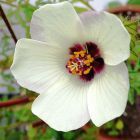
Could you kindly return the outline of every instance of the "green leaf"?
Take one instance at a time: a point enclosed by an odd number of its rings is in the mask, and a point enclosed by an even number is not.
[[[138,33],[137,35],[137,29],[139,21],[137,19],[136,21],[128,20],[128,19],[121,16],[120,18],[123,23],[125,27],[129,33],[131,37],[130,49],[131,53],[131,58],[136,59],[137,59],[138,55],[137,56],[137,52],[134,51],[135,46],[136,46],[137,37]]]
[[[134,88],[133,90],[132,87],[129,91],[128,98],[129,103],[132,105],[134,104],[135,100]]]
[[[111,136],[118,136],[119,134],[119,132],[118,131],[113,129],[114,130],[112,130],[107,133]]]
[[[8,135],[6,139],[7,140],[20,140],[20,132],[18,131],[12,130]]]
[[[13,85],[8,85],[7,87],[9,92],[11,93],[15,91],[15,87],[11,86]]]
[[[53,139],[57,139],[58,133],[58,132],[53,129],[49,128],[47,128],[46,132],[43,138],[45,138],[41,140],[49,139],[47,140],[51,139],[49,140]]]
[[[26,5],[21,5],[21,8],[23,12],[25,15],[26,21],[29,22],[30,22],[33,12],[37,9],[36,8],[30,4],[24,4]]]
[[[84,135],[81,135],[81,140],[96,140],[97,138],[96,137],[98,130],[98,128],[94,126],[90,127],[85,131],[87,132],[82,134]]]
[[[120,118],[116,123],[116,129],[121,130],[124,128],[124,125],[122,120]]]
[[[136,52],[137,56],[139,56],[140,58],[140,40],[137,40],[135,43],[135,47],[134,50],[133,48],[134,52]]]
[[[0,130],[0,138],[1,140],[5,140],[5,136],[6,134],[5,130],[1,129]]]
[[[35,137],[36,132],[34,128],[33,128],[31,124],[29,127],[28,125],[28,129],[27,133],[28,131],[28,136],[30,140],[33,140]]]
[[[136,38],[137,34],[137,30],[138,22],[134,21],[124,21],[124,25],[128,31],[131,36],[131,47],[132,51],[135,46]]]
[[[63,134],[64,140],[72,140],[76,139],[77,134],[78,136],[78,131],[75,132],[71,131],[72,132],[68,132]]]
[[[104,123],[104,127],[105,129],[109,129],[113,128],[115,123],[113,119],[112,121],[110,121],[105,124]]]
[[[74,6],[76,7],[74,7],[77,13],[81,13],[87,11],[89,9],[80,7]]]

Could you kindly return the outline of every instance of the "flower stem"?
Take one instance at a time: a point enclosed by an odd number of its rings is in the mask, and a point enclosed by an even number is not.
[[[5,14],[1,5],[0,6],[0,15],[2,18],[4,22],[12,37],[15,43],[17,42],[17,39],[13,30]]]

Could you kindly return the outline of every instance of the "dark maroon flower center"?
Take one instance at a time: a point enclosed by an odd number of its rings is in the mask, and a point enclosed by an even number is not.
[[[101,72],[103,70],[104,66],[104,61],[102,57],[100,56],[100,52],[96,44],[91,42],[88,42],[83,45],[79,44],[77,44],[70,48],[70,58],[66,65],[66,67],[69,72],[70,73],[74,75],[79,75],[81,79],[85,81],[89,81],[93,79],[95,74],[97,74]]]

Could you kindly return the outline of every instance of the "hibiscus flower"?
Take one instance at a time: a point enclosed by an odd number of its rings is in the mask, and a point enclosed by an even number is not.
[[[126,106],[129,87],[128,71],[124,61],[130,56],[130,36],[120,20],[115,15],[105,12],[99,12],[89,11],[78,15],[75,11],[72,5],[68,2],[63,2],[56,4],[47,4],[35,11],[32,18],[30,27],[31,39],[21,39],[17,42],[12,67],[11,65],[11,70],[16,80],[21,86],[38,93],[39,95],[32,105],[32,112],[53,128],[59,131],[68,131],[80,128],[84,125],[91,119],[96,126],[100,126],[105,123],[121,115],[124,111]]]

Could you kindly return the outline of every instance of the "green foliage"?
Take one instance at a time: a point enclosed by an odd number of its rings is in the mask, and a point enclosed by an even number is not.
[[[93,126],[93,123],[91,128],[90,126],[86,131],[86,133],[81,134],[80,138],[82,139],[80,140],[96,140],[98,129],[97,127]]]
[[[129,103],[132,105],[136,102],[135,101],[136,94],[140,94],[140,84],[139,86],[140,80],[140,70],[139,72],[140,68],[140,42],[139,35],[137,30],[139,25],[139,19],[136,18],[135,20],[131,20],[126,18],[120,17],[121,20],[131,36],[131,42],[130,46],[131,54],[127,62],[128,70],[129,68],[130,83],[131,89],[130,87],[128,98]]]
[[[136,44],[136,45],[134,49],[133,49],[135,53],[136,51],[137,57],[135,56],[136,57],[132,57],[132,54],[127,63],[127,65],[129,70],[130,84],[130,88],[128,98],[129,103],[132,105],[135,103],[136,95],[140,95],[140,83],[139,85],[140,81],[140,54],[139,56],[140,52],[139,54],[140,50],[139,52],[140,47],[139,44],[138,46],[136,41]]]
[[[114,136],[118,136],[119,134],[119,132],[117,130],[113,129],[107,133],[109,134],[107,135]]]
[[[140,0],[128,0],[128,4],[131,4],[140,5]]]
[[[19,140],[21,136],[21,132],[17,132],[16,130],[11,130],[11,131],[7,137],[6,135],[6,140]]]
[[[4,130],[0,130],[0,134],[1,140],[5,140],[5,138],[6,132]]]
[[[30,140],[33,140],[35,138],[36,134],[36,129],[34,129],[30,124],[28,127],[28,130],[27,134]]]
[[[32,5],[28,3],[29,4],[25,4],[21,5],[21,13],[23,11],[24,14],[27,22],[30,22],[31,20],[32,15],[33,13],[36,9],[37,8]]]
[[[29,104],[27,104],[23,106],[18,106],[1,109],[0,114],[0,134],[1,138],[0,139],[5,140],[23,140],[27,138],[27,137],[29,133],[29,137],[33,137],[31,136],[37,134],[33,132],[33,128],[31,127],[32,123],[33,122],[38,119],[36,117],[32,115],[30,106],[32,106]],[[26,127],[28,127],[30,128],[27,135],[26,131]]]
[[[72,140],[76,138],[79,134],[79,132],[73,131],[69,132],[63,134],[63,138],[66,140]]]
[[[132,105],[135,103],[135,91],[132,87],[129,91],[128,98],[129,103]]]
[[[108,4],[108,8],[113,8],[121,5],[122,4],[116,1],[113,1]]]
[[[120,119],[119,119],[116,124],[116,126],[115,126],[117,130],[122,130],[124,127],[123,121]]]
[[[115,121],[113,120],[105,124],[103,128],[105,129],[108,135],[113,136],[118,136],[120,134],[124,127],[124,124],[122,120],[120,119],[116,120]]]
[[[134,49],[136,45],[137,35],[137,29],[139,21],[137,20],[134,21],[130,20],[126,19],[128,18],[121,17],[120,18],[122,21],[125,27],[128,31],[131,36],[131,42],[130,47],[131,51],[131,55],[133,55],[137,57],[137,54],[132,50]]]

